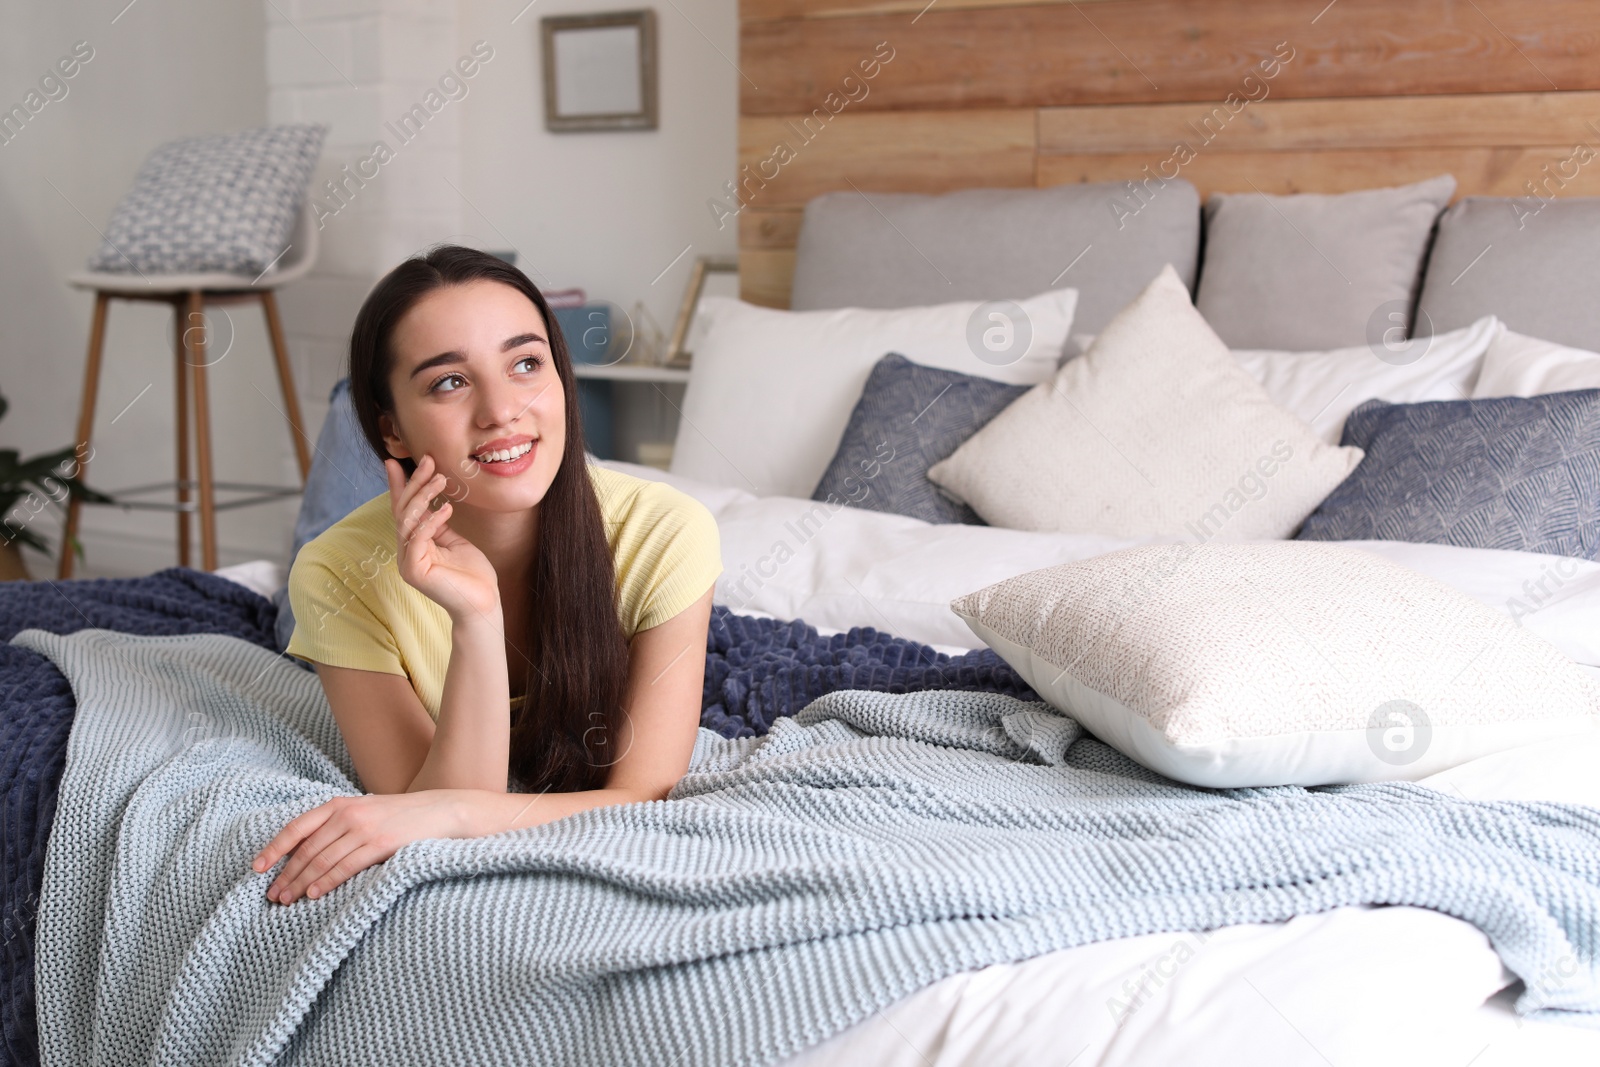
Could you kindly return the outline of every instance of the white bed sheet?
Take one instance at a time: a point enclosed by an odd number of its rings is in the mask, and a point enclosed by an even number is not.
[[[274,560],[260,559],[218,568],[211,573],[231,580],[269,599],[286,579],[285,567]]]
[[[948,605],[956,597],[1030,570],[1085,558],[1142,542],[1094,536],[1041,533],[975,525],[931,524],[912,518],[788,497],[760,497],[734,488],[710,485],[635,464],[604,460],[604,466],[671,484],[701,501],[717,517],[724,568],[714,600],[744,614],[803,619],[827,633],[867,625],[950,652],[967,651],[980,643]],[[1577,663],[1600,669],[1600,563],[1535,553],[1381,541],[1346,542],[1429,575],[1505,613],[1560,648]]]
[[[950,976],[783,1063],[783,1067],[818,1067],[839,1063],[945,1067],[1057,1064],[1077,1067],[1182,1063],[1195,1065],[1394,1064],[1469,1067],[1600,1064],[1600,1030],[1520,1020],[1509,1007],[1520,988],[1477,927],[1434,911],[1404,907],[1361,907],[1195,934],[1162,934],[1097,943]],[[935,526],[913,519],[707,485],[634,464],[606,460],[604,466],[675,485],[701,501],[718,517],[724,567],[715,600],[745,614],[804,619],[826,634],[865,624],[957,654],[978,643],[947,605],[959,595],[1031,569],[1088,557],[1137,542],[969,526]],[[1353,543],[1434,577],[1509,615],[1600,675],[1600,564],[1546,555],[1388,542]],[[1542,799],[1600,806],[1600,735],[1530,746],[1478,760],[1427,779],[1425,783],[1475,799]],[[267,596],[283,581],[282,567],[255,561],[217,571]]]

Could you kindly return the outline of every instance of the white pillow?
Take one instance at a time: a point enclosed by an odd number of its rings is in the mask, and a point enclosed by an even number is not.
[[[1600,388],[1600,353],[1567,347],[1512,332],[1502,324],[1488,347],[1480,376],[1472,394],[1473,398],[1512,396],[1528,396],[1574,390]]]
[[[1323,351],[1232,350],[1234,357],[1267,391],[1272,398],[1307,422],[1326,442],[1338,444],[1347,415],[1363,402],[1376,398],[1398,403],[1468,399],[1493,337],[1501,324],[1494,316],[1485,316],[1467,327],[1394,345],[1361,346]]]
[[[1551,645],[1449,586],[1358,549],[1330,543],[1292,541],[1238,545],[1184,543],[1135,547],[1020,575],[953,600],[951,608],[1046,700],[1113,747],[1160,774],[1196,785],[1222,788],[1418,779],[1497,750],[1596,729],[1600,687]]]
[[[1281,407],[1245,372],[1191,304],[1187,289],[1170,264],[1137,298],[1114,317],[1084,355],[1065,361],[1051,380],[1022,395],[929,472],[928,478],[971,505],[989,525],[1029,530],[1092,533],[1112,536],[1243,540],[1288,537],[1363,458],[1361,449],[1328,446],[1301,420]]]
[[[1273,399],[1308,423],[1327,443],[1338,444],[1346,416],[1364,401],[1376,398],[1396,403],[1468,399],[1492,338],[1504,326],[1493,316],[1486,316],[1471,325],[1439,335],[1383,346],[1383,352],[1366,345],[1326,351],[1233,350],[1234,358],[1257,380]],[[1073,334],[1070,341],[1081,352],[1092,344],[1094,335]]]
[[[965,301],[907,309],[846,309],[793,312],[761,307],[727,297],[708,297],[699,304],[706,331],[694,352],[670,472],[706,482],[735,486],[757,494],[810,498],[833,456],[873,365],[888,352],[897,352],[916,363],[1028,386],[1052,375],[1071,326],[1077,300],[1076,289],[1059,289],[1016,302]]]

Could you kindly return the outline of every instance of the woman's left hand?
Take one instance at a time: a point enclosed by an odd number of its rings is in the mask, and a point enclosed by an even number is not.
[[[256,857],[251,866],[256,872],[268,871],[278,859],[292,850],[293,854],[266,893],[268,898],[288,905],[302,895],[315,899],[373,864],[385,861],[404,845],[420,839],[461,836],[461,807],[453,790],[422,790],[410,793],[337,797],[291,820]]]

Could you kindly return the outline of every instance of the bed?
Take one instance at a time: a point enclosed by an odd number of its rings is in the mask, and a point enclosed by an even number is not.
[[[1473,27],[1488,60],[1468,74],[1414,11],[1389,31],[1415,38],[1380,78],[1347,47],[1384,8],[1352,0],[1302,19],[1270,4],[1174,14],[1171,4],[1126,2],[1080,5],[791,3],[742,4],[741,195],[720,201],[720,218],[739,225],[743,295],[753,306],[897,310],[958,299],[1017,301],[1072,285],[1063,356],[1088,355],[1121,309],[1170,263],[1255,378],[1332,445],[1362,399],[1451,403],[1471,394],[1497,338],[1515,372],[1600,348],[1590,283],[1600,227],[1592,202],[1553,195],[1592,192],[1590,170],[1560,167],[1592,106],[1591,70],[1557,45],[1561,15],[1518,39]],[[663,984],[581,989],[591,1016],[561,1021],[591,1044],[561,1046],[564,1062],[987,1064],[1591,1063],[1600,1058],[1596,1029],[1518,1013],[1516,1002],[1594,976],[1593,954],[1559,955],[1517,974],[1509,931],[1435,906],[1368,892],[1369,902],[1293,907],[1276,919],[1156,922],[1152,932],[1127,933],[1115,906],[1099,936],[1060,930],[1057,949],[974,904],[962,943],[887,910],[851,933],[862,955],[816,957],[814,968],[763,969],[758,952],[674,950],[706,973],[635,964]],[[309,676],[280,658],[283,568],[260,561],[208,574],[177,568],[135,580],[30,583],[0,590],[5,943],[4,1036],[13,1063],[41,1063],[35,1006],[51,997],[55,1063],[130,1048],[184,1049],[168,1062],[452,1062],[493,1062],[544,1048],[508,1004],[463,1007],[443,996],[438,1048],[399,1043],[363,990],[406,966],[398,935],[446,922],[464,938],[492,928],[445,905],[491,883],[508,909],[526,906],[538,877],[494,850],[417,848],[393,868],[394,899],[337,942],[289,940],[290,958],[217,946],[256,919],[234,895],[173,904],[208,936],[155,972],[110,940],[111,923],[160,911],[114,908],[108,872],[88,848],[79,856],[91,906],[70,929],[104,968],[85,976],[57,958],[50,988],[34,985],[47,852],[80,698],[66,676],[107,685],[122,657],[146,671],[174,647],[215,652],[216,677],[236,669],[282,680],[280,715],[307,716],[317,743],[275,756],[305,773],[263,772],[290,806],[338,789],[338,747],[316,730]],[[849,424],[867,369],[831,394],[802,474],[680,440],[671,473],[609,460],[604,465],[676,486],[717,516],[724,563],[708,645],[702,735],[730,743],[681,804],[709,803],[723,787],[756,820],[790,780],[734,781],[761,752],[796,774],[845,773],[846,742],[892,746],[907,738],[861,725],[873,715],[1008,708],[1046,733],[1063,728],[1029,680],[950,609],[952,600],[1023,573],[1100,558],[1149,538],[1020,529],[856,507],[819,508],[809,492]],[[1600,565],[1591,551],[1545,552],[1348,535],[1339,542],[1449,587],[1559,650],[1566,666],[1600,678]],[[1345,281],[1365,287],[1355,340],[1268,332],[1318,324],[1302,300],[1264,300],[1248,265],[1298,272],[1322,250],[1263,237],[1244,197],[1200,213],[1209,193],[1340,193],[1412,182],[1353,243],[1384,249]],[[1600,737],[1577,735],[1508,747],[1429,775],[1394,795],[1420,812],[1541,812],[1574,840],[1593,842]],[[1106,773],[1095,739],[1056,734],[1055,762],[1011,748],[996,736],[948,735],[949,764],[917,747],[930,798],[959,751],[1001,753],[999,774]],[[698,352],[681,435],[710,429],[720,370],[772,338],[771,321],[742,308],[750,332]],[[983,36],[1059,47],[1085,75],[1060,79],[1061,55],[981,68],[960,84],[944,75]],[[426,965],[468,983],[507,964],[446,949]],[[1210,121],[1205,151],[1162,178],[1184,124]],[[572,971],[557,969],[527,988],[556,1017]],[[283,986],[261,1001],[225,978],[229,964]],[[1379,356],[1356,381],[1340,368],[1351,346]],[[640,827],[599,819],[579,825],[621,843]],[[758,409],[738,434],[799,427]],[[543,843],[577,863],[583,843],[526,834],[525,846]],[[1551,92],[1525,68],[1538,61],[1577,89]],[[1568,922],[1582,926],[1591,885],[1575,880]],[[1453,345],[1461,356],[1433,378],[1412,372]],[[277,695],[228,682],[228,707]],[[166,762],[162,804],[189,811]],[[793,755],[831,737],[842,746],[807,763]],[[1563,183],[1525,191],[1550,159]],[[805,733],[851,720],[862,735]],[[946,890],[967,869],[925,872]],[[104,1015],[75,1033],[70,1008]],[[820,1001],[855,980],[861,999]],[[685,827],[651,823],[649,833],[693,837]],[[982,943],[987,956],[961,967],[960,951]],[[727,899],[705,899],[706,915],[726,915]],[[1015,940],[984,943],[986,927]]]
[[[844,1062],[979,1064],[1015,1062],[1160,1063],[1179,1056],[1206,1062],[1580,1063],[1590,1061],[1600,1035],[1569,1024],[1523,1020],[1511,1008],[1520,986],[1477,926],[1422,908],[1353,906],[1272,922],[1101,941],[958,973],[932,983],[782,1062],[793,1065]],[[972,526],[940,544],[939,527],[851,509],[819,536],[838,540],[818,548],[830,569],[765,593],[773,614],[753,605],[736,614],[718,605],[713,622],[703,725],[724,735],[758,736],[826,691],[880,689],[907,693],[967,689],[1031,698],[1034,693],[994,652],[963,642],[922,643],[886,635],[887,621],[854,590],[901,589],[895,628],[947,639],[942,620],[925,608],[937,607],[955,563],[972,552],[973,537],[1005,541],[1014,564],[1044,563],[1103,545]],[[73,691],[47,657],[7,644],[6,705],[7,1047],[14,1062],[35,1063],[30,964],[45,846],[75,704]],[[144,579],[32,583],[5,591],[7,638],[25,626],[67,634],[95,627],[151,635],[210,632],[272,651],[275,613],[269,597],[281,584],[281,568],[264,561],[207,574],[176,567]],[[1592,768],[1600,744],[1555,743],[1512,750],[1433,777],[1442,796],[1600,804]],[[1375,541],[1365,546],[1429,571],[1498,608],[1553,561],[1533,554]],[[727,563],[755,558],[773,521],[793,521],[814,503],[792,498],[761,498],[678,477],[664,477],[717,509]],[[1539,619],[1543,634],[1593,670],[1600,659],[1600,565],[1584,561],[1559,609]],[[895,543],[926,584],[897,587],[893,564],[865,545]],[[754,985],[716,1012],[736,1021],[764,1000]],[[776,618],[791,604],[844,625],[815,627]],[[660,479],[661,472],[615,462],[615,468]]]

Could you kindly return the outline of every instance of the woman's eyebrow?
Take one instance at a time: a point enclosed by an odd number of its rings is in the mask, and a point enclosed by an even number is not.
[[[506,352],[512,349],[528,343],[545,343],[547,339],[538,333],[528,332],[508,338],[502,343],[501,351]]]
[[[408,376],[413,378],[424,371],[437,366],[457,364],[467,361],[465,355],[458,350],[450,350],[431,357],[418,364]],[[547,343],[546,338],[535,332],[526,332],[506,339],[501,346],[501,351],[506,352],[525,344],[534,343]]]

